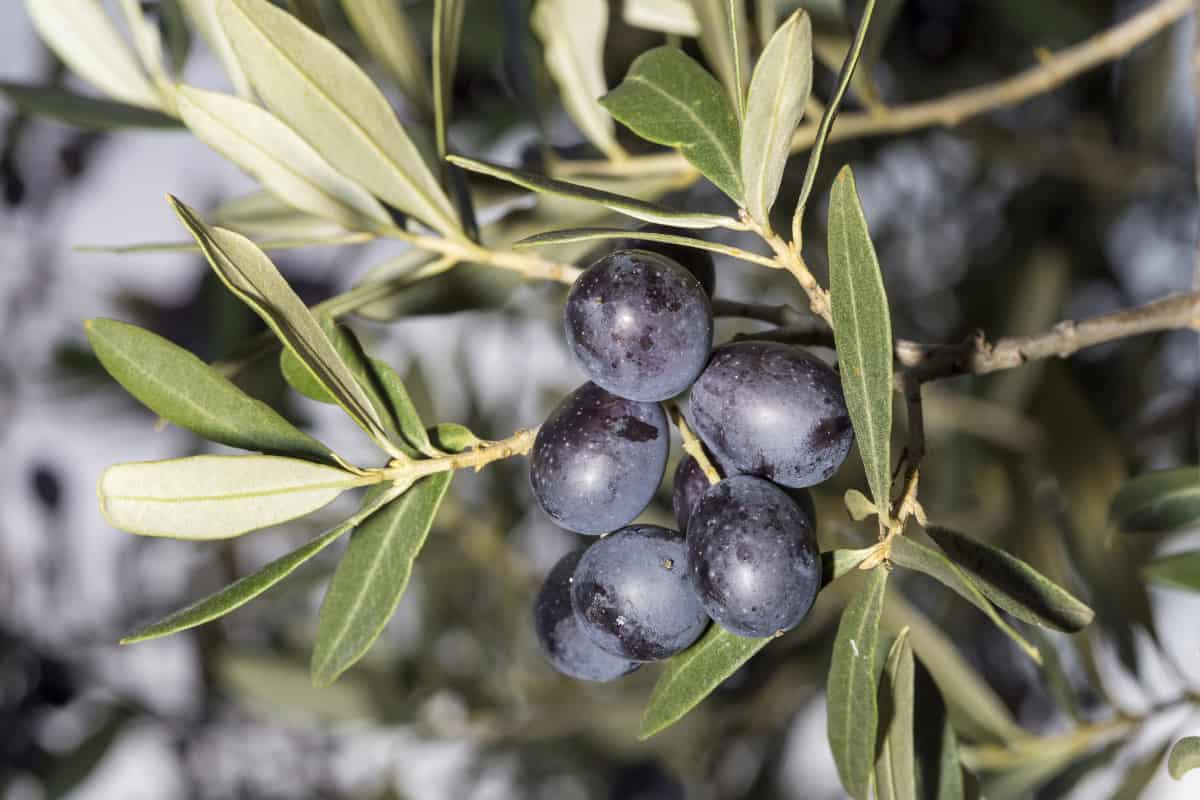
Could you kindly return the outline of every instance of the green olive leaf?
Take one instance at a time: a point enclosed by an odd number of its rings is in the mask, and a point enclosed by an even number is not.
[[[849,167],[844,167],[835,179],[830,200],[828,241],[832,314],[841,381],[863,464],[876,507],[883,513],[890,509],[892,406],[892,334],[888,302],[879,265]]]
[[[296,428],[266,404],[247,395],[217,371],[189,352],[147,330],[115,320],[97,319],[85,323],[88,340],[105,370],[146,407],[162,418],[212,441],[238,448],[299,457],[326,462],[330,460],[329,448]]]
[[[1183,738],[1176,742],[1170,752],[1168,759],[1168,772],[1174,780],[1181,780],[1187,772],[1200,767],[1200,737],[1191,736]]]
[[[457,423],[440,423],[428,429],[428,435],[433,445],[443,452],[450,453],[457,453],[480,446],[484,441],[477,436],[465,426]]]
[[[217,16],[217,5],[215,0],[180,0],[185,14],[221,64],[237,95],[245,99],[251,98],[253,94],[249,81],[237,58]]]
[[[224,201],[207,216],[210,224],[234,230],[247,236],[273,239],[288,238],[316,238],[341,236],[348,232],[343,227],[330,221],[299,210],[268,191],[257,191]]]
[[[127,26],[132,37],[134,48],[143,67],[150,77],[159,99],[158,105],[165,110],[173,111],[174,95],[173,81],[167,75],[163,49],[163,40],[157,26],[148,19],[139,0],[120,0],[119,4]]]
[[[1112,502],[1110,516],[1121,530],[1128,533],[1166,533],[1190,527],[1200,523],[1200,466],[1187,466],[1174,469],[1151,472],[1127,481]]]
[[[705,59],[718,76],[740,118],[742,116],[744,95],[746,90],[746,80],[749,76],[749,33],[744,0],[691,0],[692,9],[699,27],[699,43]]]
[[[370,518],[355,531],[330,583],[321,607],[311,669],[314,686],[328,686],[362,657],[379,637],[400,601],[411,577],[413,564],[423,545],[453,476],[449,471],[423,478]]]
[[[1200,551],[1192,551],[1165,556],[1154,559],[1142,567],[1142,575],[1149,581],[1162,586],[1196,592],[1200,592]]]
[[[876,761],[876,788],[878,800],[917,800],[914,736],[914,661],[908,629],[903,629],[894,642],[886,660],[878,691],[879,722],[878,726],[879,746]]]
[[[277,584],[396,496],[392,486],[377,486],[371,488],[364,497],[360,510],[346,520],[302,546],[274,560],[255,572],[240,579],[226,587],[123,638],[120,644],[129,644],[162,637],[198,626],[221,617],[243,606]]]
[[[433,77],[433,92],[435,119],[435,137],[439,159],[444,159],[447,154],[447,132],[451,107],[453,83],[457,66],[465,8],[465,0],[434,0],[432,43]]]
[[[869,800],[875,761],[878,714],[875,660],[879,637],[879,626],[888,574],[885,568],[875,568],[868,573],[866,583],[855,595],[843,613],[835,639],[827,686],[828,718],[827,727],[829,742],[842,784],[855,800]]]
[[[632,64],[622,83],[602,98],[601,103],[616,119],[645,140],[679,149],[681,155],[739,205],[744,197],[740,167],[740,130],[734,108],[716,80],[699,64],[676,48],[664,46],[642,53]]]
[[[392,220],[382,206],[363,188],[334,170],[311,146],[269,112],[258,106],[233,96],[182,86],[176,92],[176,101],[183,121],[199,139],[258,180],[264,188],[297,209],[337,223],[348,229],[363,230],[389,226]]]
[[[1144,797],[1144,792],[1157,773],[1168,756],[1170,745],[1169,741],[1143,758],[1127,770],[1124,779],[1109,800],[1138,800]]]
[[[140,106],[85,96],[60,87],[0,82],[0,94],[14,106],[31,115],[52,119],[78,128],[101,131],[126,128],[172,129],[182,127],[179,121],[158,111]]]
[[[625,0],[622,4],[622,14],[624,22],[631,26],[664,33],[695,37],[701,33],[700,23],[692,6],[690,0]]]
[[[375,0],[341,0],[341,6],[348,20],[374,60],[390,75],[410,102],[425,114],[432,114],[433,99],[429,69],[419,41],[408,18],[403,3]]]
[[[551,231],[530,236],[513,243],[514,248],[539,247],[607,239],[629,239],[661,242],[680,245],[722,254],[735,258],[761,264],[765,266],[775,264],[770,258],[747,252],[725,244],[680,235],[616,228],[590,227]]]
[[[964,777],[960,759],[957,734],[949,718],[945,701],[931,674],[921,662],[914,659],[914,731],[915,783],[916,797],[938,800],[964,800]],[[909,641],[910,647],[912,642],[910,632]]]
[[[138,535],[200,540],[228,538],[295,519],[322,508],[348,489],[364,485],[373,480],[341,469],[285,457],[262,455],[234,456],[202,455],[163,461],[119,464],[108,468],[99,479],[98,490],[102,512],[112,526]]]
[[[294,16],[264,0],[217,0],[219,19],[251,83],[274,114],[310,144],[335,169],[396,208],[450,236],[459,232],[455,211],[395,115],[386,98],[363,71],[333,43],[308,28]]]
[[[742,179],[745,189],[745,206],[751,217],[763,227],[770,229],[769,214],[779,189],[790,150],[792,136],[802,117],[812,86],[812,31],[810,17],[803,11],[796,11],[771,37],[756,65],[751,80],[742,132],[740,158]]]
[[[856,570],[865,559],[874,552],[874,547],[853,550],[847,549],[839,549],[821,552],[822,568],[822,589],[839,578]]]

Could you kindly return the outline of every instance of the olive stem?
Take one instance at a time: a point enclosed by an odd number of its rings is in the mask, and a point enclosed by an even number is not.
[[[684,451],[695,459],[710,484],[715,484],[721,480],[721,475],[712,463],[704,449],[703,444],[691,429],[677,403],[673,401],[663,403],[664,409],[672,422],[680,432]]]

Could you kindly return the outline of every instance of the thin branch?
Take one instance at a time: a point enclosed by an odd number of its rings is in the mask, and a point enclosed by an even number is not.
[[[470,450],[435,458],[416,460],[407,457],[395,459],[381,472],[385,479],[398,483],[412,482],[422,477],[442,472],[472,469],[476,471],[493,462],[528,453],[535,440],[538,431],[534,429],[520,429],[506,439],[484,443]]]
[[[668,402],[663,404],[668,416],[680,432],[684,451],[695,459],[710,484],[715,484],[721,480],[721,475],[712,463],[704,449],[703,445],[691,429],[677,404],[673,402]]]

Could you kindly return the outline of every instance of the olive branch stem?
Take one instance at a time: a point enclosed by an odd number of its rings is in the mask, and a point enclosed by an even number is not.
[[[677,403],[673,402],[665,402],[663,406],[669,418],[679,431],[681,436],[683,450],[695,459],[710,484],[715,484],[721,480],[721,475],[709,459],[702,443],[692,430]]]

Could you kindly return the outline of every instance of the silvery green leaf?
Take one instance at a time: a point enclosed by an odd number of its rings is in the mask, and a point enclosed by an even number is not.
[[[822,566],[822,588],[845,575],[857,570],[860,564],[874,551],[873,547],[858,549],[839,549],[821,552]]]
[[[278,558],[256,571],[180,610],[123,638],[120,643],[127,644],[158,638],[195,627],[221,617],[241,607],[277,584],[396,496],[394,487],[389,486],[374,486],[366,493],[359,511],[327,532],[300,547]]]
[[[275,115],[310,144],[335,169],[396,208],[450,236],[459,230],[454,210],[386,99],[361,69],[333,43],[309,29],[295,17],[264,0],[217,0],[220,21],[252,85]]]
[[[839,171],[830,196],[828,235],[831,304],[840,375],[856,439],[874,501],[881,514],[889,514],[891,477],[890,441],[892,430],[892,335],[888,302],[878,261],[849,166]]]
[[[747,79],[750,73],[748,26],[744,0],[690,0],[700,27],[699,43],[706,60],[718,76],[740,118]]]
[[[15,106],[32,115],[44,117],[77,127],[92,130],[105,130],[125,128],[181,128],[179,121],[158,111],[140,106],[86,96],[55,86],[42,86],[0,82],[0,94]]]
[[[415,560],[421,550],[453,476],[450,471],[423,478],[360,526],[355,532],[331,580],[321,607],[311,666],[312,679],[315,686],[328,686],[362,657],[379,637],[394,613],[407,587]]]
[[[400,289],[418,283],[428,276],[449,270],[456,262],[438,258],[436,254],[415,248],[411,248],[371,269],[353,291],[366,296],[373,292],[376,299],[357,303],[353,313],[366,319],[382,322],[391,322],[405,316],[408,306]]]
[[[316,238],[340,236],[348,232],[341,226],[330,221],[299,210],[267,191],[257,191],[223,202],[208,215],[211,224],[231,229],[248,236],[258,236],[272,238]]]
[[[594,0],[583,4],[570,0],[539,0],[534,7],[532,25],[542,42],[546,65],[558,87],[565,109],[587,139],[609,158],[624,156],[624,152],[616,142],[612,118],[599,104],[598,99],[607,91],[603,60],[609,13],[608,0]]]
[[[140,0],[120,0],[120,6],[133,39],[134,46],[142,65],[150,77],[160,99],[159,105],[166,110],[173,111],[173,83],[168,76],[164,60],[162,39],[157,26],[147,19],[141,5]]]
[[[301,249],[316,247],[332,247],[365,243],[375,238],[374,234],[359,232],[343,232],[334,234],[317,236],[300,236],[262,239],[252,243],[262,251]],[[144,254],[166,252],[196,252],[202,249],[196,242],[180,241],[176,242],[151,242],[123,245],[82,245],[75,248],[79,252],[123,254]]]
[[[298,297],[262,250],[247,238],[231,231],[207,226],[196,212],[173,197],[169,197],[170,203],[201,248],[209,262],[226,286],[257,313],[354,420],[382,447],[390,452],[390,442],[380,417],[364,391],[341,359],[305,303]]]
[[[770,229],[769,213],[777,195],[790,150],[792,136],[802,116],[812,85],[812,34],[811,21],[806,13],[798,10],[775,33],[767,44],[755,67],[749,89],[741,142],[741,167],[746,209],[760,225]]]
[[[98,0],[24,0],[25,8],[40,37],[72,71],[113,99],[139,106],[156,109],[159,105],[158,94]]]
[[[739,205],[744,195],[740,171],[740,127],[734,108],[716,80],[699,64],[676,48],[665,46],[647,51],[634,60],[622,82],[601,100],[601,104],[619,121],[643,139],[679,149],[680,154]]]
[[[1200,524],[1200,466],[1187,466],[1178,468],[1150,472],[1127,481],[1112,502],[1111,517],[1121,530],[1130,533],[1167,533]]]
[[[625,23],[631,26],[666,33],[694,37],[700,35],[700,23],[689,0],[625,0],[622,4],[622,12]]]
[[[1147,580],[1157,585],[1194,592],[1200,592],[1200,552],[1192,551],[1154,558],[1142,567],[1141,573]]]
[[[238,60],[217,16],[216,5],[217,0],[181,0],[184,11],[221,64],[237,95],[248,100],[253,93],[248,79]]]
[[[266,404],[245,394],[222,375],[186,350],[142,328],[113,320],[97,319],[85,323],[88,340],[102,365],[127,391],[160,417],[212,441],[243,449],[298,456],[320,461],[330,461],[330,448],[296,428]]]
[[[1170,752],[1168,759],[1168,769],[1170,776],[1176,780],[1181,780],[1187,772],[1200,767],[1200,737],[1190,736],[1181,739],[1175,743]]]
[[[382,206],[363,188],[336,171],[306,142],[267,110],[233,96],[180,86],[176,95],[178,108],[184,122],[198,138],[257,179],[263,187],[299,210],[333,221],[349,229],[366,230],[391,225],[391,219]]]
[[[433,77],[433,92],[435,119],[435,136],[439,158],[444,159],[448,151],[447,140],[453,86],[460,46],[461,32],[465,10],[465,0],[434,0],[432,43]]]
[[[915,668],[908,628],[900,632],[889,653],[880,682],[878,695],[879,713],[879,751],[876,760],[876,788],[878,800],[917,800],[916,771],[916,758],[914,742],[914,684]]]
[[[402,4],[393,0],[341,0],[341,4],[351,25],[375,61],[384,68],[411,102],[424,113],[431,114],[433,109],[430,72],[422,49]]]
[[[346,490],[369,483],[371,479],[333,467],[285,457],[262,455],[234,456],[202,455],[164,461],[119,464],[108,468],[100,478],[98,489],[102,513],[112,526],[139,535],[201,540],[228,538],[295,519],[321,509]]]
[[[427,433],[433,445],[444,452],[451,453],[457,453],[480,446],[484,442],[465,426],[458,423],[447,422],[438,424],[428,429]]]

